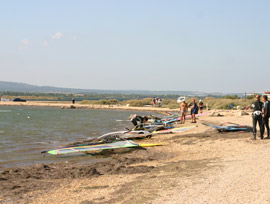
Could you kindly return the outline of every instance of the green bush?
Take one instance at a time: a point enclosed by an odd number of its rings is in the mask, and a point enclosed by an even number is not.
[[[103,99],[99,100],[84,100],[79,103],[82,104],[87,104],[102,105],[114,105],[119,104],[119,101],[115,99],[110,99],[108,100]]]
[[[240,106],[241,107],[245,107],[252,104],[253,102],[253,100],[249,99],[248,100],[242,99],[234,99],[216,98],[217,99],[209,98],[205,98],[203,101],[205,106],[207,104],[210,109],[230,109],[230,105],[233,104],[234,107]]]
[[[248,100],[242,99],[235,99],[221,98],[205,97],[207,98],[203,99],[204,106],[209,105],[207,106],[211,109],[230,109],[230,105],[233,104],[235,108],[236,107],[238,106],[245,107],[252,104],[254,101],[254,99],[246,99]],[[107,105],[114,105],[118,104],[125,105],[129,104],[129,106],[136,107],[142,107],[146,105],[152,105],[152,99],[150,98],[145,98],[140,100],[136,99],[132,100],[128,100],[120,102],[119,101],[115,99],[111,99],[105,100],[106,99],[98,100],[84,100],[79,103],[81,104],[86,104]],[[179,109],[180,105],[175,99],[163,99],[162,103],[162,107],[165,108],[175,109]],[[195,99],[195,100],[197,104],[199,103],[199,99],[197,98],[193,98],[191,97],[192,98],[187,98],[186,102],[187,104],[191,103],[193,99]]]
[[[222,98],[226,99],[238,99],[240,98],[236,95],[227,95]]]
[[[167,108],[174,109],[179,108],[179,103],[177,103],[177,101],[173,99],[164,99],[162,105],[162,107]]]
[[[123,101],[122,104],[125,105],[129,104],[129,106],[136,107],[142,107],[146,105],[152,105],[152,99],[150,98],[145,98],[141,100],[131,100]]]

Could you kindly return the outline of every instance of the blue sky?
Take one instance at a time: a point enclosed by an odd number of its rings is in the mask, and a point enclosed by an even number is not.
[[[0,38],[0,81],[22,82],[37,85],[45,85],[62,87],[96,89],[171,90],[185,90],[215,92],[244,92],[263,91],[270,88],[268,81],[270,73],[269,69],[270,61],[269,55],[270,47],[270,1],[264,0],[253,1],[247,0],[211,0],[162,1],[154,0],[119,1],[85,0],[63,0],[29,1],[2,1],[0,8],[0,23],[1,27]]]

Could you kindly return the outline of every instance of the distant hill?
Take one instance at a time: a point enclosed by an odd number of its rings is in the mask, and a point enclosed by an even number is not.
[[[26,83],[8,82],[0,81],[0,91],[2,92],[6,91],[15,92],[34,93],[87,93],[85,92],[93,93],[97,93],[95,92],[99,90],[91,90],[77,89],[67,88],[63,88],[48,86],[39,86],[27,84]]]
[[[136,90],[107,90],[85,89],[63,88],[48,86],[40,86],[32,85],[24,83],[10,82],[0,81],[0,92],[8,92],[6,91],[13,92],[34,93],[61,93],[82,94],[136,94],[153,96],[156,95],[156,96],[161,95],[172,95],[197,96],[218,95],[224,95],[221,93],[208,93],[204,92],[186,91],[158,91]]]

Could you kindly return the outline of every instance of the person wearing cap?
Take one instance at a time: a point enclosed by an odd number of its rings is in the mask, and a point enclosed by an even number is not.
[[[269,134],[269,125],[270,109],[270,103],[269,103],[267,95],[263,95],[264,106],[263,109],[263,133],[265,130],[265,126],[267,130],[267,135],[266,139],[270,139]]]
[[[181,124],[184,124],[185,122],[185,118],[188,107],[186,101],[185,103],[185,98],[180,104],[180,108],[181,120]]]
[[[199,108],[201,114],[203,111],[203,105],[204,105],[201,99],[199,101]]]
[[[252,119],[253,117],[253,133],[255,141],[256,139],[256,135],[257,131],[256,126],[257,126],[257,122],[259,123],[260,133],[261,139],[263,139],[263,132],[264,134],[263,127],[263,117],[262,112],[263,108],[263,104],[260,100],[260,95],[256,95],[256,100],[251,106],[252,109],[253,107]]]

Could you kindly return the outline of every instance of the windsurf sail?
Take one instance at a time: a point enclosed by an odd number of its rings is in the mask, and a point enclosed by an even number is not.
[[[252,127],[243,125],[235,124],[224,126],[223,125],[219,126],[205,123],[201,123],[207,126],[209,126],[215,128],[220,132],[232,132],[241,131],[250,132],[252,131]]]
[[[132,147],[136,147],[140,146],[136,143],[130,140],[126,140],[124,141],[120,141],[112,143],[102,144],[87,145],[83,146],[78,146],[66,147],[47,151],[47,153],[54,155],[67,154],[71,153],[86,152],[101,150],[111,149],[124,148]]]
[[[176,122],[181,121],[181,116],[176,116],[178,117],[169,118],[164,121],[163,120],[163,124],[167,125],[167,124]],[[205,112],[203,113],[199,113],[194,116],[197,117],[207,115],[209,114],[209,112]],[[191,117],[191,115],[189,115],[185,116],[186,119],[190,119]]]
[[[108,133],[98,137],[97,139],[100,140],[106,140],[108,138],[115,138],[115,140],[120,139],[125,139],[140,138],[151,137],[151,133],[149,131],[145,130],[132,130],[130,131],[121,131]]]
[[[170,133],[185,132],[185,131],[193,129],[193,128],[197,126],[188,126],[186,127],[182,127],[169,129],[157,131],[151,132],[154,134],[161,134]]]

